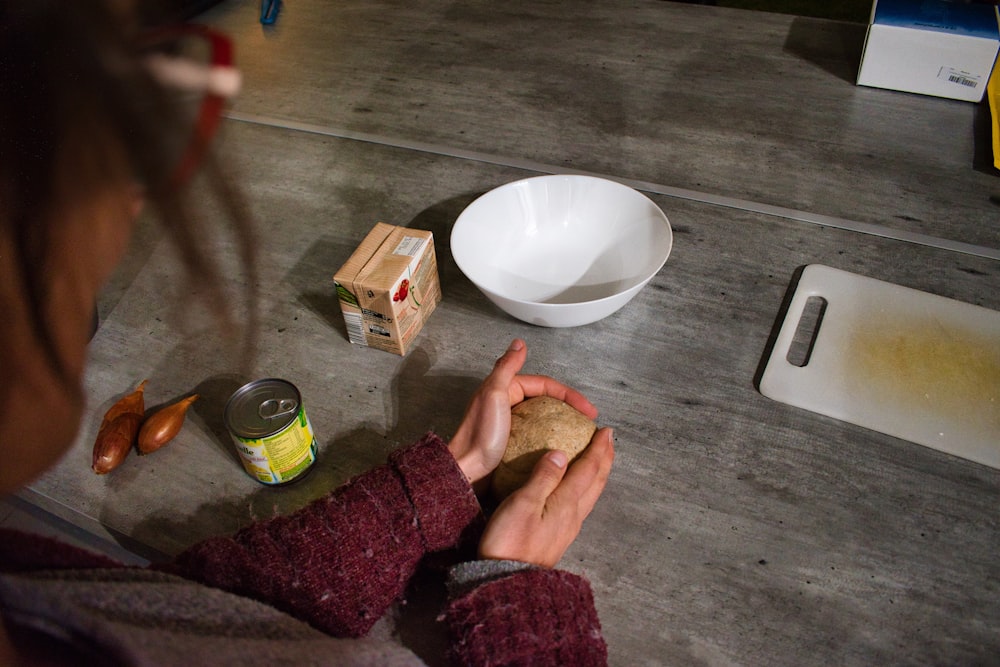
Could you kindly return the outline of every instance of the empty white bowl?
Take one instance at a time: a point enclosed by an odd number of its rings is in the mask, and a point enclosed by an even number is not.
[[[451,250],[458,267],[492,302],[511,315],[528,323],[551,327],[571,327],[595,322],[617,311],[636,295],[663,266],[672,248],[672,231],[666,215],[648,197],[629,187],[607,179],[576,175],[554,175],[530,178],[503,185],[477,198],[459,216],[450,235]]]

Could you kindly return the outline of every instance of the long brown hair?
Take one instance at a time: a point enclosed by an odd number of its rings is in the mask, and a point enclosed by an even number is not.
[[[45,320],[47,252],[59,232],[60,211],[81,201],[124,169],[144,190],[146,201],[155,211],[178,248],[189,275],[212,286],[212,306],[228,323],[233,321],[214,263],[199,243],[198,207],[191,205],[189,194],[172,183],[174,147],[185,123],[168,94],[143,65],[141,50],[142,19],[122,9],[122,0],[3,0],[0,4],[0,223],[14,243],[16,256],[0,258],[17,264],[34,330],[58,373],[66,378]],[[205,183],[214,191],[239,243],[250,290],[254,284],[254,244],[249,212],[238,190],[226,179],[216,159],[209,155],[201,168]],[[183,14],[183,2],[155,5],[157,20]],[[253,332],[256,302],[251,293],[248,304],[246,332]],[[244,335],[244,343],[252,345],[250,335]],[[58,177],[73,172],[72,180]]]

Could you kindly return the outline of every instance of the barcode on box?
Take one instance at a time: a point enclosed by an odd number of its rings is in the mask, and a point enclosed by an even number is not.
[[[364,330],[363,319],[361,313],[352,313],[344,312],[344,318],[350,343],[367,346],[367,342]]]
[[[964,71],[959,71],[952,68],[946,68],[942,67],[939,72],[938,78],[970,88],[976,88],[980,82],[980,77],[976,76]]]

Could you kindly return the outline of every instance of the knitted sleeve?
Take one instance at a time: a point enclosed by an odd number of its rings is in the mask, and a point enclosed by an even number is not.
[[[358,476],[327,496],[292,514],[252,525],[231,537],[209,539],[190,548],[163,569],[221,589],[267,602],[333,635],[356,637],[365,634],[403,592],[424,553],[454,546],[464,529],[481,514],[475,494],[442,440],[432,433],[413,446],[393,452],[388,464]]]
[[[484,583],[461,594],[451,601],[445,615],[452,636],[451,659],[454,664],[509,666],[551,666],[571,665],[583,667],[607,665],[607,652],[590,587],[586,580],[568,572],[538,568],[526,568],[504,576],[490,575]]]

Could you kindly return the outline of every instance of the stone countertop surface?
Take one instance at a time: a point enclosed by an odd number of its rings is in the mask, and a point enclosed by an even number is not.
[[[615,428],[618,457],[606,491],[561,565],[591,580],[613,665],[976,664],[1000,656],[1000,471],[770,400],[754,387],[786,294],[800,266],[823,264],[1000,310],[1000,266],[994,258],[999,208],[988,200],[1000,182],[976,161],[977,105],[853,86],[864,26],[657,1],[587,3],[309,2],[286,3],[275,31],[262,32],[255,3],[233,0],[204,17],[234,35],[247,83],[218,140],[221,154],[245,189],[261,228],[258,352],[249,368],[203,304],[203,286],[186,281],[168,241],[152,220],[141,219],[128,254],[100,301],[101,325],[91,345],[86,387],[90,405],[77,442],[61,463],[21,495],[87,530],[102,531],[153,559],[310,501],[430,430],[450,436],[470,395],[512,337],[529,343],[528,372],[552,375],[584,392],[601,411],[600,422]],[[674,253],[659,274],[621,311],[590,326],[543,329],[510,318],[484,298],[456,267],[447,242],[454,219],[476,196],[511,180],[570,169],[648,184],[644,191],[666,212],[675,233]],[[331,277],[377,220],[434,231],[444,298],[405,358],[349,344]],[[277,376],[298,385],[321,449],[314,472],[293,486],[268,489],[245,475],[221,421],[230,393],[247,380]],[[111,475],[95,476],[88,467],[99,420],[114,400],[147,377],[147,407],[201,393],[178,439],[152,456],[132,457]],[[238,295],[246,275],[225,231],[204,230],[232,293]],[[877,231],[817,223],[810,215],[871,223]],[[402,630],[401,637],[433,665],[437,654]]]

